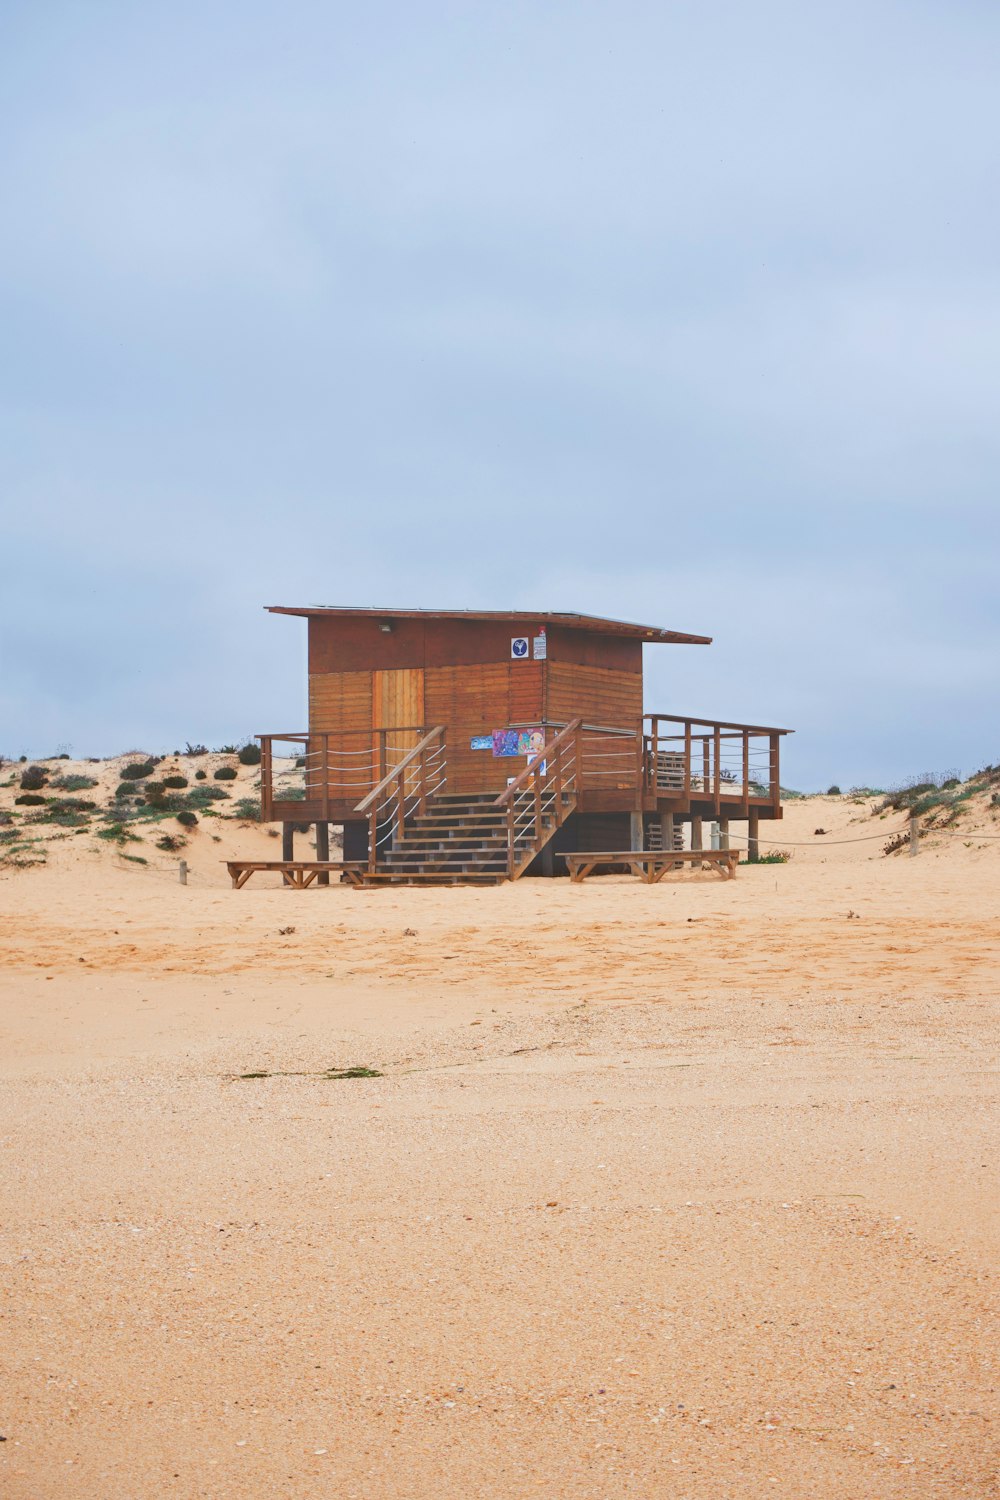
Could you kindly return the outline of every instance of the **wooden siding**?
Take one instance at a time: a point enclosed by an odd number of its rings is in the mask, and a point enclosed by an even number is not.
[[[370,785],[370,768],[372,761],[372,674],[368,672],[342,672],[311,675],[309,679],[309,727],[311,734],[326,731],[337,732],[329,762],[329,795],[333,800],[346,799],[355,804],[365,794],[366,782]],[[321,768],[313,757],[319,741],[311,741],[307,793],[310,797],[321,796]]]
[[[544,662],[506,661],[475,666],[445,666],[427,669],[425,676],[425,709],[427,723],[447,726],[448,791],[470,791],[504,790],[508,777],[524,770],[524,760],[494,758],[490,750],[470,750],[469,739],[515,723],[538,723],[544,715]]]
[[[552,661],[548,665],[547,717],[554,722],[568,721],[579,714],[588,723],[609,727],[635,728],[643,712],[641,673]]]
[[[309,727],[311,731],[362,731],[368,741],[372,725],[372,673],[367,671],[311,673],[309,680]]]
[[[419,669],[376,670],[372,675],[372,728],[406,726],[415,729],[424,726],[424,672]]]
[[[551,662],[569,663],[607,668],[641,675],[643,664],[642,651],[643,641],[571,629],[566,627],[550,627],[547,632],[548,658]]]

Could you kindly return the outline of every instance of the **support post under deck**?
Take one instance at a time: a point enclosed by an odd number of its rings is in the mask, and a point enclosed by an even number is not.
[[[286,821],[282,825],[282,859],[285,861],[294,861],[294,824]]]
[[[330,846],[329,821],[318,821],[315,826],[316,836],[316,856],[318,862],[328,862],[330,857],[329,850]],[[328,871],[322,871],[317,876],[317,885],[329,886],[330,876]]]
[[[644,823],[642,811],[630,813],[630,850],[637,852],[642,852],[644,843]]]
[[[751,808],[748,815],[748,861],[753,864],[759,861],[759,810]]]
[[[700,817],[692,817],[691,822],[691,850],[700,850],[704,847],[703,838],[703,819]]]

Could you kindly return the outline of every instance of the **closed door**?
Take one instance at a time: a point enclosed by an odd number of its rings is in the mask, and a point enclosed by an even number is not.
[[[422,669],[398,669],[373,672],[372,729],[388,732],[378,738],[384,742],[386,770],[390,768],[418,743],[424,720],[424,673]]]

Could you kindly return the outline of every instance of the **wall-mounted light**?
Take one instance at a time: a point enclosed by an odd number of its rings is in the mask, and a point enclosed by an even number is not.
[[[390,620],[383,620],[379,622],[379,630],[384,633],[391,633],[394,628],[394,622]]]

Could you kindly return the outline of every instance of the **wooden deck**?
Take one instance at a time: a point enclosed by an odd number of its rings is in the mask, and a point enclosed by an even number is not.
[[[573,747],[573,791],[579,811],[589,813],[632,811],[712,818],[747,818],[752,811],[761,820],[781,819],[780,740],[788,730],[654,713],[623,727],[581,723]],[[368,735],[301,732],[262,736],[261,791],[263,820],[293,823],[346,822],[367,817],[366,799],[408,756],[425,729],[374,730]],[[462,743],[468,736],[462,725],[440,727],[430,764],[409,768],[405,797],[419,784],[423,797],[444,790],[457,793],[483,790],[463,784],[461,767],[449,766],[449,742]],[[566,723],[543,723],[547,747],[566,731]],[[498,793],[516,762],[495,760]],[[276,746],[300,753],[277,755]]]

